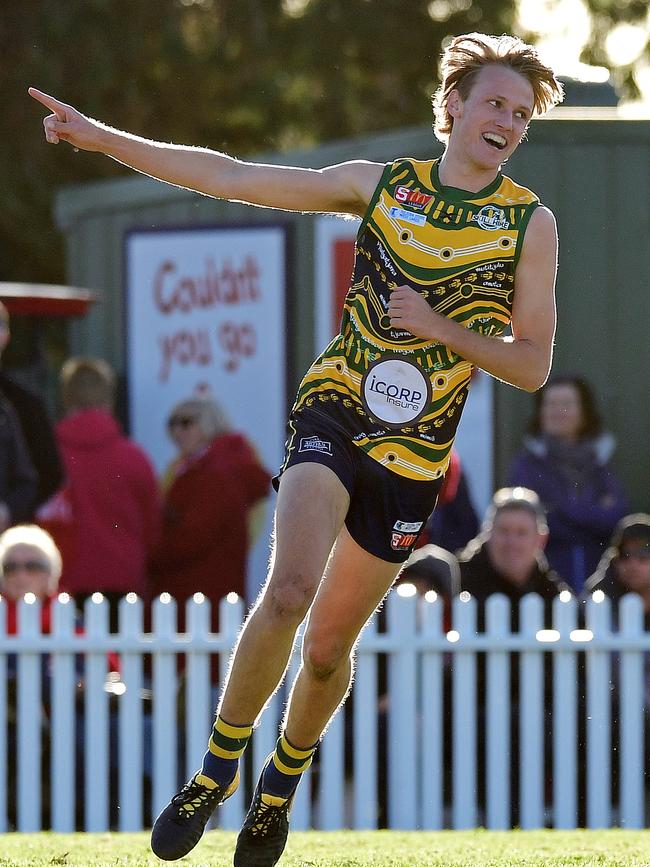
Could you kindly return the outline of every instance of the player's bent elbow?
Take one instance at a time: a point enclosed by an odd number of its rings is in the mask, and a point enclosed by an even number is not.
[[[550,371],[549,369],[545,369],[542,371],[537,372],[533,370],[527,372],[527,374],[518,385],[523,390],[529,393],[534,393],[544,386],[547,380]]]

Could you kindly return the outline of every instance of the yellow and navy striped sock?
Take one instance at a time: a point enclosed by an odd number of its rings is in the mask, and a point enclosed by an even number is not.
[[[295,790],[303,773],[308,769],[312,762],[318,743],[306,749],[301,749],[294,747],[283,732],[278,740],[271,760],[265,768],[263,776],[262,789],[264,793],[283,798],[289,798]]]
[[[224,721],[221,717],[217,716],[208,745],[208,750],[204,756],[199,781],[208,786],[210,781],[220,784],[227,784],[232,781],[236,773],[239,760],[245,749],[252,734],[253,725],[238,726],[232,725]]]

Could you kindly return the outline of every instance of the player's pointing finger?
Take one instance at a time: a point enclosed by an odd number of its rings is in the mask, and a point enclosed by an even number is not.
[[[38,101],[53,112],[59,121],[66,121],[65,105],[51,96],[33,87],[28,87],[28,94]]]

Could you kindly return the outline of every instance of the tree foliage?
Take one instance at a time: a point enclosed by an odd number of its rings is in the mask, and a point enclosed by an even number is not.
[[[59,187],[127,172],[124,168],[99,155],[76,155],[66,146],[45,146],[41,132],[42,109],[28,98],[25,88],[32,84],[109,123],[149,137],[208,146],[240,155],[298,147],[376,130],[431,122],[430,95],[435,87],[440,47],[446,36],[472,30],[500,33],[512,30],[516,0],[113,0],[27,0],[0,6],[0,37],[2,41],[4,134],[1,141],[0,180],[4,203],[0,218],[0,279],[57,282],[64,279],[63,245],[52,220],[53,195]],[[590,0],[598,22],[626,3],[622,0]]]
[[[42,109],[25,94],[32,84],[115,126],[163,140],[204,145],[241,155],[300,146],[369,131],[430,121],[429,94],[434,87],[441,42],[446,35],[476,28],[499,33],[511,28],[512,0],[437,0],[235,0],[30,0],[0,6],[0,36],[3,45],[4,121],[0,167],[3,207],[0,219],[0,279],[57,282],[64,279],[63,243],[53,225],[52,206],[57,187],[120,174],[127,170],[99,155],[76,155],[66,146],[45,146],[41,133]]]
[[[647,32],[650,30],[650,14],[647,0],[585,0],[591,19],[591,31],[589,40],[583,51],[581,59],[588,64],[612,67],[605,48],[606,38],[612,27],[621,24],[636,24]],[[614,80],[619,90],[624,96],[634,98],[640,94],[635,75],[637,69],[642,62],[650,60],[650,37],[641,56],[625,67],[619,67],[612,70]]]

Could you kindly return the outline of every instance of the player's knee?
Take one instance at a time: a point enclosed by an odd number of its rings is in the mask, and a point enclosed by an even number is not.
[[[290,576],[285,576],[281,580],[271,581],[264,596],[263,605],[267,615],[276,621],[287,623],[302,622],[312,601],[314,592],[311,584],[304,575],[297,574]]]
[[[306,636],[303,646],[303,663],[311,675],[317,680],[328,680],[339,670],[341,666],[349,664],[349,649],[341,643],[329,637],[322,638]]]

